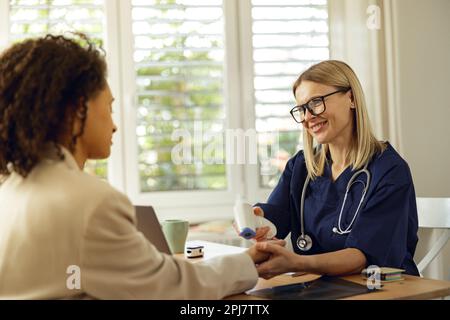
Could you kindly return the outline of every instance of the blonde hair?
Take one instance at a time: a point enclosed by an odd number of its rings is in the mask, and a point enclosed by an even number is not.
[[[371,159],[374,154],[383,152],[386,147],[383,143],[377,140],[373,134],[369,119],[364,95],[362,87],[355,73],[350,66],[343,62],[335,60],[327,60],[312,66],[302,73],[293,85],[293,90],[294,96],[297,89],[303,81],[310,81],[335,87],[339,90],[351,89],[353,100],[355,105],[354,120],[355,127],[354,132],[356,139],[353,140],[353,144],[347,156],[347,159],[354,170],[361,169]],[[313,179],[323,174],[326,161],[327,161],[328,145],[324,144],[317,153],[313,152],[315,148],[312,137],[307,130],[303,130],[303,138],[305,161],[308,172],[308,176]]]

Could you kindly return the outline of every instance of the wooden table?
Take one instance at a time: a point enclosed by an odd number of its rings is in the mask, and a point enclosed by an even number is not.
[[[413,299],[432,299],[450,296],[450,282],[446,281],[429,279],[406,275],[402,281],[383,283],[383,287],[379,291],[367,294],[353,296],[345,299],[360,300]],[[205,253],[203,258],[188,259],[193,263],[217,256],[242,252],[246,250],[245,248],[236,247],[225,245],[204,241],[190,241],[189,245],[196,244],[203,245]],[[310,281],[317,279],[321,275],[307,274],[299,276],[293,276],[289,274],[283,274],[268,280],[260,278],[259,279],[254,289],[262,289],[276,286],[296,283]],[[227,297],[228,300],[259,300],[260,298],[243,293]],[[360,284],[365,285],[366,281],[361,275],[357,275],[345,276],[340,278]],[[178,257],[184,257],[184,254],[179,254]]]

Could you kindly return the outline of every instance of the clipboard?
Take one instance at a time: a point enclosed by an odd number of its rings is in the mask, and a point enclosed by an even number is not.
[[[267,299],[280,300],[331,300],[344,298],[357,295],[370,293],[378,290],[375,289],[370,289],[366,286],[335,277],[322,276],[322,277],[314,281],[278,286],[263,289],[247,291],[247,294]]]

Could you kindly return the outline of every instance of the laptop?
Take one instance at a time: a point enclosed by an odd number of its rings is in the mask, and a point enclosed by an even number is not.
[[[135,206],[135,210],[137,219],[137,229],[144,234],[144,235],[160,252],[168,254],[172,254],[169,246],[163,232],[160,224],[153,207],[151,206]]]

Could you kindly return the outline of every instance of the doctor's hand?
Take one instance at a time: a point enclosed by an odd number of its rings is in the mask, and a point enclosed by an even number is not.
[[[254,238],[251,240],[255,240],[257,242],[264,241],[268,240],[266,238],[267,233],[271,230],[270,229],[269,227],[264,227],[260,228],[256,228],[256,234]],[[262,208],[258,207],[253,207],[253,211],[255,215],[264,217],[264,212]]]
[[[280,274],[288,272],[297,271],[301,271],[301,267],[300,264],[301,260],[301,256],[283,247],[275,245],[270,242],[260,242],[255,245],[255,248],[262,254],[267,254],[270,256],[269,259],[263,262],[257,266],[257,269],[259,276],[265,279],[269,279]]]
[[[253,245],[253,246],[248,249],[247,249],[246,253],[251,257],[255,264],[259,264],[265,261],[270,258],[270,253],[257,249],[257,245]],[[265,243],[270,243],[272,246],[282,248],[286,245],[286,241],[282,240],[269,240]]]
[[[250,240],[258,242],[261,241],[267,241],[266,236],[270,229],[269,227],[263,227],[259,228],[256,228],[256,235]],[[258,207],[253,207],[253,211],[255,215],[264,217],[264,212],[262,208]],[[235,222],[232,223],[234,230],[239,234],[239,231]],[[275,236],[272,240],[278,240]]]

